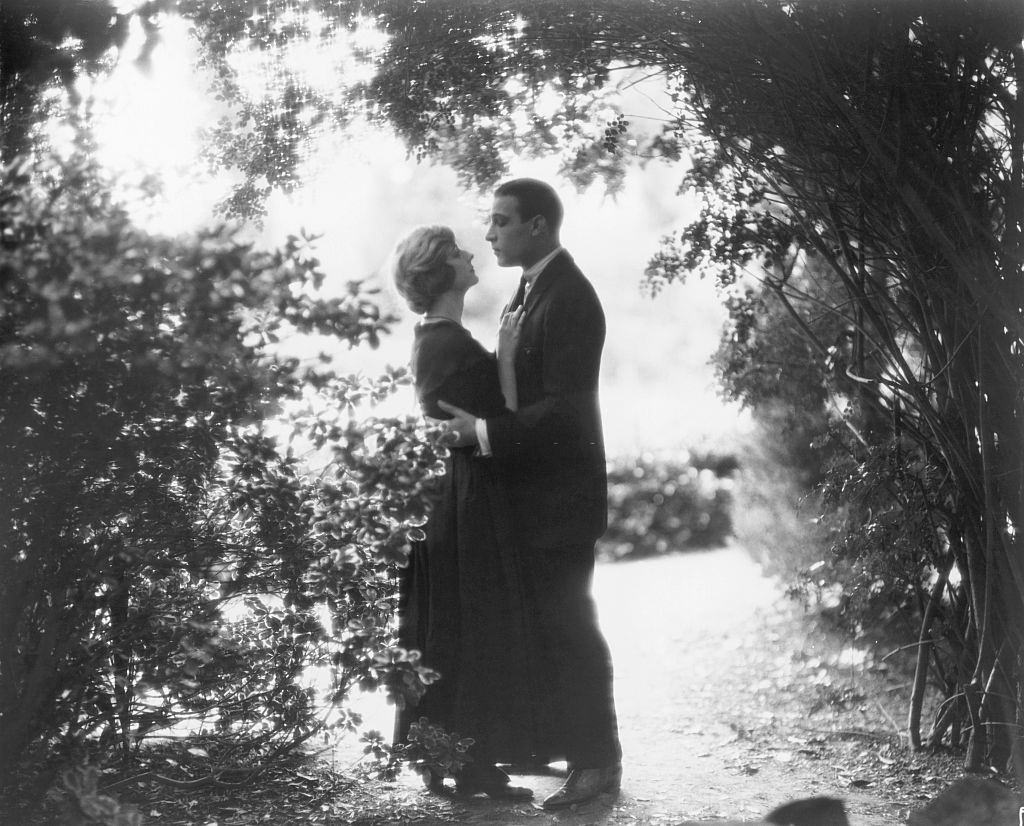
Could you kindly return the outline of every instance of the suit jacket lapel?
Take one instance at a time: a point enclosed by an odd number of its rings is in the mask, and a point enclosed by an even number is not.
[[[503,316],[515,308],[521,303],[525,304],[524,315],[529,313],[549,284],[553,277],[557,277],[555,272],[566,262],[573,262],[567,251],[563,251],[557,255],[552,260],[536,278],[524,301],[525,284],[521,279],[515,293],[502,310],[501,315]]]
[[[543,294],[551,285],[567,262],[572,262],[571,256],[564,249],[539,273],[526,296],[525,301],[524,315],[527,315],[538,302]]]

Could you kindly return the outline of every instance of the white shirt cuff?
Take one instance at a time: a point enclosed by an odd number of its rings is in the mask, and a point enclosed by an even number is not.
[[[477,418],[475,422],[475,430],[478,442],[480,455],[485,456],[492,456],[491,449],[487,431],[486,420],[482,418]]]

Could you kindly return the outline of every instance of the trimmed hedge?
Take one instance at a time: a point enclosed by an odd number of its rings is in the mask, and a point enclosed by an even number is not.
[[[620,457],[609,461],[609,528],[598,544],[598,557],[605,561],[645,557],[672,552],[722,546],[732,534],[731,514],[733,475],[739,466],[734,456],[711,454],[696,455],[685,452],[668,456],[642,455],[638,457]]]

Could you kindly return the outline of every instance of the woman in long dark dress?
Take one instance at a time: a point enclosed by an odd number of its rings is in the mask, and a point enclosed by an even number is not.
[[[455,778],[458,790],[468,793],[483,792],[493,797],[528,799],[532,791],[509,785],[509,777],[494,764],[527,761],[534,751],[532,672],[526,639],[521,580],[508,500],[496,464],[474,457],[473,447],[453,448],[426,527],[426,540],[414,545],[400,586],[399,643],[423,654],[423,664],[439,672],[442,678],[429,686],[418,704],[397,712],[395,743],[405,741],[411,723],[423,717],[451,732],[473,739],[472,760]],[[520,317],[516,313],[502,320],[497,356],[488,352],[461,324],[465,293],[478,280],[471,264],[472,255],[458,247],[450,228],[421,226],[397,244],[391,269],[397,290],[423,319],[417,324],[411,362],[417,397],[424,414],[441,420],[450,416],[436,405],[439,398],[484,418],[516,406],[514,374],[511,361]]]

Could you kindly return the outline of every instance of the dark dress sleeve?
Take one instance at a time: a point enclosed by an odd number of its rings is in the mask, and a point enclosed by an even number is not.
[[[417,397],[424,415],[440,419],[450,419],[451,415],[439,407],[437,401],[442,400],[481,418],[497,415],[506,409],[499,382],[495,357],[479,344],[465,329],[453,324],[436,324],[419,328],[413,355],[413,366]]]

